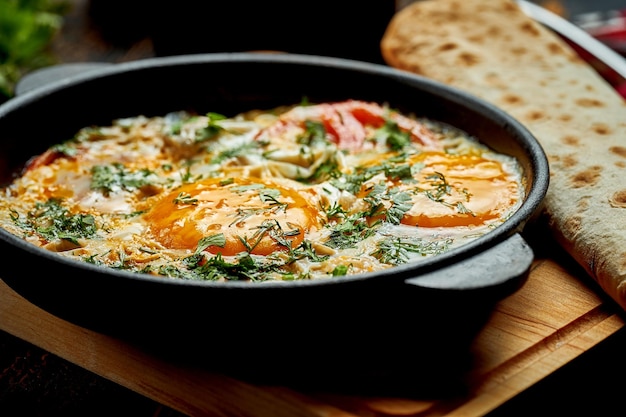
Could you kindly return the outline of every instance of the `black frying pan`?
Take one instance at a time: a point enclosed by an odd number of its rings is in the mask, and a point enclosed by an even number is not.
[[[3,259],[0,275],[7,284],[35,304],[64,319],[89,328],[136,342],[177,358],[259,376],[305,376],[309,382],[330,375],[357,375],[367,371],[379,375],[427,375],[433,387],[446,379],[444,369],[457,369],[467,358],[469,344],[487,320],[496,303],[516,290],[526,280],[534,254],[520,233],[539,208],[549,182],[548,163],[540,145],[524,127],[506,113],[466,93],[411,74],[374,64],[315,56],[237,53],[193,55],[161,58],[97,67],[28,91],[0,106],[0,166],[5,180],[30,157],[45,150],[49,145],[71,137],[83,126],[111,124],[112,119],[139,115],[154,116],[177,110],[216,111],[230,116],[245,110],[297,103],[305,96],[312,102],[356,99],[389,103],[391,107],[449,123],[470,133],[498,151],[517,157],[524,168],[527,185],[525,202],[504,224],[469,244],[415,264],[410,264],[379,272],[321,280],[256,284],[237,282],[196,282],[159,278],[72,261],[33,246],[0,229],[0,248]]]

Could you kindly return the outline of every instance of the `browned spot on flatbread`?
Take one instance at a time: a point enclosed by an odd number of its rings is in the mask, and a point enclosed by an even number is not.
[[[577,188],[594,185],[598,182],[602,170],[602,166],[593,166],[573,176],[571,183],[572,187]]]
[[[452,42],[448,42],[443,44],[438,48],[438,50],[443,52],[451,50],[459,48],[458,47],[458,45]]]
[[[557,54],[561,54],[564,50],[562,46],[556,43],[552,42],[550,42],[547,46],[548,52],[555,55]]]
[[[519,9],[515,4],[511,3],[505,3],[503,4],[502,5],[502,11],[508,13],[518,13],[519,11]]]
[[[567,122],[573,119],[572,115],[568,114],[562,114],[559,116],[559,120]]]
[[[474,36],[470,36],[466,38],[470,43],[477,44],[482,44],[484,41],[485,37],[482,35],[476,35]]]
[[[556,154],[547,154],[548,159],[550,164],[555,164],[561,161],[561,159],[560,155]]]
[[[578,160],[572,155],[568,155],[564,157],[563,157],[561,161],[564,167],[566,168],[570,168],[575,166],[578,164]]]
[[[501,35],[501,31],[499,27],[495,27],[488,27],[487,34],[488,37],[491,38],[498,37]]]
[[[461,65],[466,66],[472,66],[480,62],[480,60],[476,55],[466,52],[462,52],[464,53],[459,54],[458,59],[459,60]]]
[[[512,94],[508,94],[503,97],[502,101],[507,104],[511,105],[520,104],[524,101],[523,100],[520,96]]]
[[[530,22],[523,22],[520,27],[522,31],[523,32],[529,34],[527,35],[535,36],[539,36],[539,32],[537,28]]]
[[[615,167],[616,166],[619,168],[624,168],[626,167],[626,163],[622,161],[619,161],[615,163]]]
[[[621,157],[626,158],[626,147],[618,146],[613,146],[609,148],[609,151]]]
[[[571,146],[578,146],[580,142],[580,140],[579,138],[574,136],[569,135],[567,136],[566,136],[561,139],[564,144]]]
[[[593,98],[580,98],[575,101],[576,104],[582,107],[604,107],[605,103],[601,101]]]
[[[531,110],[533,111],[529,111],[525,116],[525,119],[529,121],[536,121],[541,119],[545,117],[545,113],[539,110]]]
[[[601,135],[607,135],[611,133],[611,131],[610,127],[604,124],[596,124],[592,127],[594,132]]]
[[[621,208],[626,208],[626,190],[622,190],[613,194],[613,195],[609,200],[609,202],[612,207]]]

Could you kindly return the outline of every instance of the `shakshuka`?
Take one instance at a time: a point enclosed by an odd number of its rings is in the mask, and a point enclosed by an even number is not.
[[[69,258],[107,267],[178,279],[227,281],[236,280],[253,281],[319,279],[375,271],[433,256],[477,238],[505,221],[520,205],[524,196],[524,177],[516,159],[496,152],[455,127],[414,115],[402,114],[386,104],[349,100],[329,103],[301,103],[269,110],[257,109],[229,117],[220,113],[194,114],[182,111],[155,117],[138,116],[113,121],[110,126],[89,126],[32,159],[0,196],[0,226],[31,243]]]

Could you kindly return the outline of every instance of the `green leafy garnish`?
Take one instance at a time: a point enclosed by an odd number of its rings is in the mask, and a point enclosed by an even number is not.
[[[190,194],[187,194],[182,192],[177,195],[177,196],[173,201],[174,204],[181,205],[195,205],[198,203],[198,199],[194,198],[192,198]]]
[[[332,272],[332,276],[344,276],[348,273],[350,266],[346,265],[339,265],[335,267]]]
[[[205,141],[213,138],[225,129],[218,122],[227,118],[226,116],[218,113],[210,112],[206,114],[208,120],[207,125],[203,128],[196,131],[195,141],[200,142]]]
[[[229,159],[237,157],[241,155],[245,155],[251,151],[259,147],[259,143],[255,141],[255,142],[248,143],[238,146],[231,148],[225,149],[219,152],[210,162],[212,164],[219,164]]]
[[[371,217],[379,215],[384,215],[386,221],[392,224],[400,224],[403,217],[406,212],[412,208],[412,198],[408,193],[399,191],[397,188],[389,188],[383,183],[376,184],[368,195],[363,199],[370,204],[371,208],[367,215]],[[383,203],[384,200],[392,202],[389,208],[385,210]]]
[[[307,146],[312,146],[318,143],[327,143],[326,134],[327,133],[323,123],[317,121],[305,120],[305,132],[301,136],[297,138],[297,142],[303,144]]]
[[[332,230],[329,240],[325,243],[328,247],[339,249],[344,249],[353,247],[358,243],[375,233],[375,227],[374,227],[368,223],[368,219],[361,213],[356,213],[347,216],[340,222],[330,226]]]
[[[400,238],[389,238],[379,242],[377,250],[370,254],[380,260],[380,262],[394,265],[406,263],[410,260],[411,253],[423,256],[430,255],[435,255],[446,251],[452,243],[452,239],[447,239],[428,241],[417,239],[408,240]]]
[[[78,246],[78,239],[83,238],[89,238],[96,235],[97,228],[95,223],[95,219],[92,215],[78,214],[71,214],[68,208],[63,207],[61,199],[51,199],[44,203],[36,203],[34,208],[27,214],[26,218],[20,217],[16,212],[12,212],[11,217],[16,225],[29,233],[35,233],[48,241],[53,241],[57,239],[61,239],[69,241]]]
[[[411,140],[410,133],[401,130],[396,122],[390,120],[386,120],[383,126],[376,130],[374,136],[374,140],[380,143],[385,143],[391,150],[398,151],[411,144]]]
[[[203,251],[209,247],[212,246],[224,247],[226,245],[226,241],[225,236],[221,233],[213,235],[207,236],[201,239],[198,243],[197,248],[195,252],[198,253]]]
[[[474,215],[472,211],[466,208],[462,202],[452,203],[445,201],[445,196],[450,196],[453,188],[447,181],[445,177],[442,173],[436,172],[435,173],[426,177],[427,180],[431,180],[432,190],[419,190],[422,192],[430,199],[434,201],[449,207],[454,208],[460,213]],[[466,189],[461,190],[465,197],[468,202],[471,194]]]
[[[100,190],[106,195],[120,190],[133,191],[151,183],[149,177],[155,173],[147,169],[143,169],[133,172],[128,170],[121,164],[118,163],[110,165],[97,165],[91,168],[92,177],[91,182],[91,188],[95,190]]]

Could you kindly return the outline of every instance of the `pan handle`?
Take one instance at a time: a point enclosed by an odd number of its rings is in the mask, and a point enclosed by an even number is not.
[[[518,232],[503,241],[475,255],[445,267],[434,270],[406,280],[405,283],[411,285],[427,289],[438,290],[474,290],[504,288],[517,289],[527,278],[534,256],[533,250]]]

